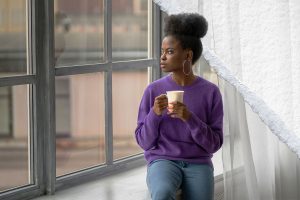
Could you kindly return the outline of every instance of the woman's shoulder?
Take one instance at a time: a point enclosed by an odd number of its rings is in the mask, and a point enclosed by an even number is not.
[[[202,86],[202,87],[204,86],[214,90],[219,90],[219,87],[214,83],[208,80],[203,78],[204,77],[197,76],[198,82],[198,84]]]
[[[152,100],[157,96],[165,93],[165,85],[166,77],[162,77],[162,78],[156,80],[148,84],[145,89],[144,92],[143,98],[149,99],[153,99]]]
[[[168,80],[167,81],[168,77],[169,76],[165,76],[163,77],[158,79],[153,81],[154,82],[149,83],[148,87],[147,85],[147,90],[156,90],[161,88],[165,85]]]
[[[167,80],[168,82],[169,76],[170,75],[165,75],[167,76],[164,76],[158,79],[153,81],[151,84],[157,85],[164,84]]]

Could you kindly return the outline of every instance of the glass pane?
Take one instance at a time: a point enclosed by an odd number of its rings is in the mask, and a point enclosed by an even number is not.
[[[56,79],[56,162],[57,166],[56,171],[57,176],[59,176],[83,169],[102,164],[105,162],[105,126],[104,113],[105,109],[104,98],[104,73],[96,73],[94,74],[86,74],[70,76],[58,77]]]
[[[130,60],[137,59],[148,58],[148,0],[112,0],[112,51],[113,61]]]
[[[0,0],[0,39],[1,43],[0,48],[0,77],[18,75],[27,73],[26,43],[26,0]]]
[[[104,62],[104,27],[103,0],[55,0],[55,66],[60,66],[86,64]]]
[[[29,150],[30,147],[28,143],[29,135],[28,118],[29,114],[28,89],[28,85],[19,85],[21,86],[5,87],[0,87],[0,159],[0,191],[1,191],[29,184],[32,184],[29,172],[30,171],[29,164],[30,163]]]
[[[147,68],[143,70],[135,71],[131,70],[123,71],[117,71],[113,72],[112,78],[113,84],[113,129],[114,159],[118,159],[120,158],[130,156],[142,152],[141,148],[137,145],[134,132],[137,124],[137,117],[139,105],[144,91],[148,83],[148,73]]]

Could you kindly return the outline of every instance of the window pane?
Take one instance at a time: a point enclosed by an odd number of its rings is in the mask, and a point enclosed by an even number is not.
[[[123,71],[117,71],[113,72],[112,81],[113,79],[113,133],[114,155],[114,159],[118,159],[120,158],[130,156],[142,152],[141,148],[137,145],[134,132],[137,124],[137,116],[139,104],[144,91],[148,83],[148,75],[147,68],[143,70],[135,71],[131,70]]]
[[[112,0],[112,44],[113,52],[112,50],[113,61],[129,60],[145,58],[148,58],[148,1],[146,0]]]
[[[29,172],[29,162],[30,164],[29,149],[30,147],[28,143],[29,135],[28,119],[29,113],[28,104],[29,106],[28,97],[28,85],[19,85],[21,86],[5,87],[0,87],[0,159],[0,191],[1,191],[29,184],[32,184]]]
[[[104,78],[103,73],[98,73],[94,74],[86,74],[61,77],[56,77],[56,159],[57,168],[56,170],[57,176],[59,176],[83,169],[102,164],[105,162],[105,131],[104,127],[105,123],[104,116],[105,109],[104,98]]]
[[[104,62],[104,41],[103,4],[103,0],[55,0],[55,66],[60,66],[86,64]]]
[[[26,44],[26,0],[0,0],[0,39],[1,43],[0,48],[0,77],[7,76],[17,75],[22,74],[26,74],[27,72]]]

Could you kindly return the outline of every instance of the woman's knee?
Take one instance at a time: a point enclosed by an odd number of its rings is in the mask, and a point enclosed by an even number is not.
[[[168,200],[175,199],[176,192],[179,187],[180,187],[182,180],[182,173],[179,167],[174,163],[170,161],[164,160],[158,160],[148,167],[147,180],[147,184],[153,200]]]
[[[151,193],[151,196],[153,200],[175,200],[175,196],[176,196],[177,189],[173,187],[169,184],[160,184],[159,187],[155,187],[150,189]]]

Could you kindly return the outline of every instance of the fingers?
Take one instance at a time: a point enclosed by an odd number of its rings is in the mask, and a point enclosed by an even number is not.
[[[180,102],[176,102],[168,103],[168,100],[166,95],[165,94],[161,94],[155,98],[153,109],[156,114],[161,116],[165,109],[167,109],[167,114],[174,118],[179,118],[183,120],[185,120],[186,117],[185,117],[188,112],[189,114],[189,112],[184,104]]]
[[[169,103],[167,108],[169,113],[170,114],[174,114],[180,112],[185,109],[185,105],[179,102],[171,102],[173,103]]]
[[[160,103],[156,103],[158,104],[155,104],[155,108],[156,106],[159,110],[163,110],[167,108],[167,104]]]
[[[167,99],[167,95],[166,94],[162,94],[158,96],[155,98],[163,99]]]
[[[168,112],[167,115],[168,113],[171,117],[175,118],[179,118],[183,119],[185,115],[186,112],[188,112],[186,107],[183,103],[177,102],[172,102],[174,103],[169,103],[167,108]]]
[[[155,101],[162,103],[167,103],[167,96],[164,94],[162,94],[158,96],[155,98]]]
[[[164,111],[167,107],[167,114],[171,116],[170,117],[174,118],[178,118],[184,121],[186,121],[189,119],[190,115],[190,113],[187,108],[183,103],[178,102],[168,103],[166,96],[167,95],[161,95],[157,97],[156,96],[153,108],[153,110],[155,113],[155,114],[159,115],[159,116],[163,114]]]
[[[167,98],[165,94],[164,94],[157,96],[155,99],[154,104],[154,108],[153,108],[155,113],[158,115],[161,115],[163,111],[167,108],[168,104]]]
[[[166,95],[163,94],[155,98],[155,102],[153,103],[158,104],[156,105],[160,108],[167,108],[168,103]]]

